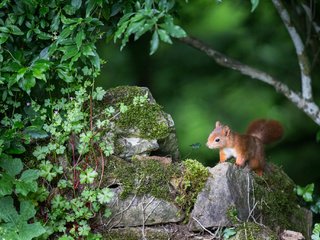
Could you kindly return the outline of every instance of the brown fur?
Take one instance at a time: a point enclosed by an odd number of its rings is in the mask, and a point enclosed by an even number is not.
[[[269,120],[261,119],[252,122],[249,126],[246,134],[239,134],[232,131],[228,126],[224,125],[217,121],[215,128],[208,137],[207,146],[212,149],[220,149],[220,162],[224,162],[231,157],[236,157],[236,165],[243,167],[248,162],[249,167],[259,175],[263,174],[265,163],[264,144],[273,142],[281,138],[283,134],[283,129],[280,123],[274,120]]]

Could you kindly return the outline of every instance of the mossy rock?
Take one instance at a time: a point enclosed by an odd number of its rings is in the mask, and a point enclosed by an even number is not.
[[[156,155],[171,156],[175,161],[180,158],[174,123],[170,115],[164,112],[162,106],[157,104],[148,88],[132,86],[121,86],[115,88],[109,89],[106,94],[103,103],[98,106],[97,110],[97,114],[104,111],[105,108],[113,107],[117,112],[121,105],[123,107],[127,110],[115,115],[112,119],[114,126],[110,131],[113,131],[115,146],[115,154],[129,160],[134,155],[140,154],[149,155],[156,151]]]
[[[280,167],[272,164],[268,164],[264,175],[261,177],[255,175],[254,188],[255,199],[258,201],[258,212],[262,215],[263,223],[272,229],[277,231],[287,229],[293,230],[302,233],[305,237],[309,236],[312,222],[312,214],[307,210],[299,206],[296,194],[294,192],[294,183],[285,173]]]
[[[200,231],[202,227],[211,228],[222,226],[226,227],[235,226],[248,221],[253,221],[260,222],[278,234],[281,230],[288,229],[302,233],[308,239],[312,223],[311,212],[300,207],[293,189],[294,185],[293,181],[278,167],[273,165],[268,165],[266,170],[262,177],[258,176],[247,167],[243,168],[239,168],[232,163],[226,162],[218,165],[210,169],[210,176],[202,192],[199,194],[193,210],[191,214],[190,225],[190,229],[196,231]],[[193,218],[197,219],[202,225],[198,224]]]
[[[277,234],[274,232],[269,228],[263,225],[260,225],[256,223],[252,222],[245,222],[240,225],[235,229],[237,233],[236,234],[236,235],[228,239],[233,240],[277,240]]]
[[[144,236],[141,229],[139,228],[123,228],[119,229],[114,229],[108,232],[103,235],[103,239],[108,240],[140,240],[146,238],[144,239],[153,240],[166,240],[168,239],[168,235],[169,234],[164,231],[159,230],[150,228],[146,228],[144,234]]]

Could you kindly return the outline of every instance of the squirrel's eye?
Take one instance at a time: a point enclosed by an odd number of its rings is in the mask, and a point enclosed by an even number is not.
[[[221,139],[217,138],[216,137],[215,142],[219,142],[220,140]]]

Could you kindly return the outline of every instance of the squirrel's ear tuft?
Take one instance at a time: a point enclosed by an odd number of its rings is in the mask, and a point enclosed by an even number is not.
[[[221,127],[221,123],[218,121],[217,120],[215,126],[216,128]]]
[[[225,136],[229,136],[231,130],[230,129],[228,126],[225,126],[224,130],[225,132]]]

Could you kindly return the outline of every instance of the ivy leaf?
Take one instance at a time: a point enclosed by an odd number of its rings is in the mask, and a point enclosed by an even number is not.
[[[18,219],[18,214],[13,205],[13,200],[11,196],[7,196],[7,197],[0,198],[0,220],[5,221],[3,222],[8,222],[13,221]]]
[[[12,197],[8,196],[9,197],[0,198],[0,220],[3,220],[4,224],[0,224],[0,229],[3,225],[6,230],[7,230],[2,238],[6,239],[10,239],[31,240],[40,236],[46,232],[39,222],[35,222],[30,224],[29,225],[28,220],[35,216],[36,212],[33,205],[30,201],[20,201],[20,215],[17,211],[14,206]]]
[[[252,12],[256,9],[259,4],[259,0],[251,0],[251,6],[252,4],[251,12]]]
[[[24,133],[29,135],[31,138],[38,139],[42,139],[48,137],[48,136],[47,132],[43,130],[40,126],[30,126],[24,129]]]
[[[30,192],[36,192],[38,188],[38,186],[36,180],[37,180],[39,176],[39,171],[37,170],[29,169],[25,171],[24,171],[21,176],[19,180],[17,180],[16,185],[16,193],[19,193],[25,196]]]
[[[4,196],[9,195],[12,193],[14,186],[14,181],[15,179],[11,176],[5,173],[2,173],[0,177],[0,198]]]
[[[150,55],[153,55],[158,48],[159,46],[159,36],[157,32],[158,31],[154,31],[150,44],[151,45],[150,50]]]
[[[4,169],[6,173],[13,177],[17,175],[21,172],[23,168],[23,164],[21,160],[18,158],[12,158],[8,156],[8,158],[1,158],[0,161],[0,167]]]

